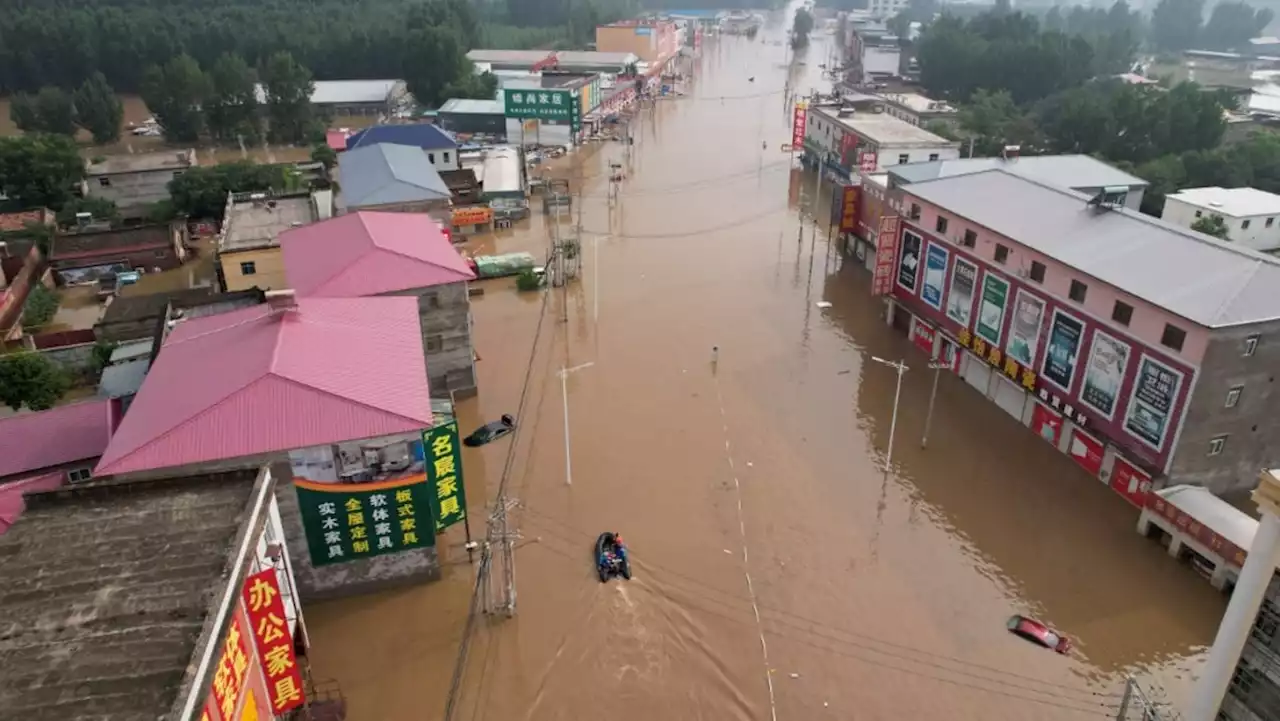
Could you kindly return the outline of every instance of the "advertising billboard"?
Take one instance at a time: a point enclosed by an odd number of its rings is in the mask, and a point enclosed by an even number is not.
[[[1015,297],[1006,350],[1006,354],[1024,366],[1031,366],[1035,360],[1045,312],[1045,302],[1020,288]]]
[[[923,241],[920,235],[905,229],[902,234],[900,258],[899,256],[896,278],[897,285],[912,294],[916,293],[918,276],[920,268],[921,254]]]
[[[466,519],[466,505],[457,421],[453,421],[433,428],[424,433],[424,443],[428,458],[426,468],[429,490],[428,496],[432,519],[437,533]]]
[[[978,272],[977,265],[957,256],[951,280],[946,306],[946,316],[964,328],[968,328],[971,320]]]
[[[877,238],[876,261],[872,289],[873,295],[884,295],[890,292],[893,282],[893,272],[896,259],[896,251],[898,232],[901,219],[897,216],[883,216],[880,220]]]
[[[1125,430],[1142,442],[1157,451],[1162,450],[1169,427],[1172,413],[1182,388],[1183,374],[1143,353],[1132,389],[1124,425]]]
[[[1118,405],[1119,395],[1126,376],[1131,346],[1100,330],[1095,330],[1092,338],[1090,352],[1086,362],[1084,379],[1080,394],[1080,402],[1109,420],[1113,418]]]
[[[864,151],[859,153],[858,160],[858,169],[863,172],[875,172],[878,166],[878,154],[874,151]]]
[[[1050,329],[1047,349],[1041,371],[1041,376],[1064,392],[1069,393],[1079,354],[1084,327],[1082,322],[1059,309],[1055,309]]]
[[[303,704],[304,684],[287,618],[276,569],[268,568],[262,572],[249,576],[244,585],[242,599],[265,678],[269,702],[274,716],[279,716]]]
[[[921,299],[935,309],[941,310],[949,256],[949,252],[938,244],[930,242],[926,251],[921,293]]]
[[[794,108],[793,115],[793,136],[791,145],[793,149],[800,149],[803,145],[806,129],[806,121],[807,103],[803,102],[797,102]]]
[[[999,346],[1002,335],[1003,322],[1008,299],[1010,285],[1007,280],[988,271],[984,274],[977,321],[974,330],[976,336],[995,346]]]
[[[850,185],[842,187],[841,194],[841,201],[839,221],[839,233],[852,233],[857,229],[858,211],[859,187]]]

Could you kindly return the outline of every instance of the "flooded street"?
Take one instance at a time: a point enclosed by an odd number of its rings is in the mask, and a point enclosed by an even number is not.
[[[869,294],[870,274],[842,263],[827,243],[825,210],[818,231],[807,217],[816,177],[793,169],[779,146],[790,141],[791,114],[782,15],[775,15],[756,41],[727,36],[706,42],[688,97],[662,101],[636,118],[634,156],[617,204],[608,201],[608,163],[624,161],[621,143],[581,152],[566,177],[584,177],[582,280],[546,295],[515,293],[511,280],[489,281],[473,303],[481,396],[459,407],[464,431],[508,412],[521,419],[507,492],[515,499],[517,617],[481,620],[469,650],[456,719],[649,721],[653,719],[933,719],[1022,721],[1114,717],[1127,673],[1180,705],[1226,603],[1216,590],[1135,532],[1136,511],[953,375],[941,378],[928,451],[918,448],[932,379],[922,353],[883,323],[884,304]],[[307,607],[315,678],[338,679],[355,721],[442,717],[474,580],[457,526],[439,541],[448,563],[442,583]],[[484,535],[482,513],[501,481],[511,440],[463,452],[473,533]],[[597,582],[591,545],[603,529],[621,532],[634,554],[634,581]],[[1012,637],[1003,626],[1017,612],[1038,616],[1075,639],[1077,650],[1065,658]],[[488,251],[546,253],[548,234],[536,195],[532,226],[474,244]],[[819,86],[832,38],[817,34],[790,78],[803,91]],[[869,361],[871,355],[907,361],[891,473],[883,472],[894,398],[895,371]]]

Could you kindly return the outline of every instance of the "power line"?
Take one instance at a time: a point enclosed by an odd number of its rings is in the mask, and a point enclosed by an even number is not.
[[[715,184],[731,180],[748,178],[758,176],[764,170],[790,169],[794,166],[789,158],[788,160],[761,166],[754,170],[748,170],[722,176],[702,179],[695,181],[658,188],[637,190],[623,193],[618,196],[622,198],[664,195],[686,192],[688,189]],[[609,198],[609,193],[604,194],[583,194],[582,198]]]
[[[1111,718],[1111,712],[1120,709],[1119,704],[1072,697],[1043,690],[1015,685],[996,679],[974,676],[975,680],[994,685],[1004,684],[1005,688],[990,688],[888,663],[881,659],[868,657],[801,638],[788,637],[784,640],[839,655],[874,666],[959,687],[1009,698],[1082,713],[1089,713]],[[857,650],[895,657],[879,649],[865,646],[834,636],[807,629],[797,629],[802,632],[819,639]],[[735,623],[750,625],[750,621],[727,614],[720,610],[696,603],[688,602],[691,607]],[[547,550],[576,563],[581,563],[581,557],[545,543],[540,543]],[[959,675],[971,675],[959,670],[934,665],[939,671]],[[904,658],[905,661],[927,666],[931,665],[916,659]],[[658,567],[653,564],[636,559],[640,566]],[[1049,697],[1041,698],[1012,692],[1017,691]]]
[[[763,212],[728,223],[692,231],[672,233],[640,234],[621,234],[583,229],[583,233],[591,235],[631,239],[664,239],[681,238],[710,233],[734,228],[746,225],[778,212],[787,210],[789,206],[785,205],[768,209]]]
[[[812,633],[811,629],[803,627],[787,619],[794,619],[812,626],[828,628],[845,635],[898,650],[930,657],[951,663],[1028,682],[1088,695],[1097,698],[1118,698],[1121,694],[1117,693],[1103,694],[1097,692],[1085,691],[1073,686],[1047,681],[954,657],[908,646],[835,626],[780,609],[761,604],[760,608],[778,617],[774,620],[801,631]],[[731,592],[708,585],[698,579],[639,556],[636,563],[683,579],[686,585],[707,590],[738,602],[749,603],[748,599]],[[590,534],[554,520],[547,516],[522,506],[523,512],[547,520],[542,522],[534,520],[539,526],[566,543],[577,543],[562,536],[558,536],[546,525],[549,521],[589,539]],[[845,643],[906,661],[934,667],[954,673],[968,673],[944,667],[934,662],[900,656],[884,650],[866,646],[854,641],[838,639]],[[721,603],[722,599],[702,595],[709,601]],[[1047,693],[1036,689],[1023,689],[1040,693]]]

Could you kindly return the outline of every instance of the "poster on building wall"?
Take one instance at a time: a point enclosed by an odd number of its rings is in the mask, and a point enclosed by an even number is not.
[[[841,166],[847,166],[849,159],[849,153],[855,149],[858,140],[858,136],[851,132],[846,132],[841,135],[840,139],[839,154]]]
[[[1111,488],[1139,508],[1145,507],[1152,485],[1149,476],[1127,462],[1123,458],[1116,456],[1110,484]]]
[[[201,712],[200,721],[245,721],[273,718],[267,699],[268,694],[264,684],[264,667],[262,658],[251,641],[252,627],[242,603],[238,602],[233,605],[222,645],[214,665],[211,688]]]
[[[898,232],[900,221],[899,216],[882,216],[880,220],[876,243],[876,252],[872,291],[874,295],[885,295],[892,289]]]
[[[856,230],[858,221],[858,211],[859,187],[850,185],[841,188],[841,198],[839,222],[839,232],[844,233],[851,233]]]
[[[1045,441],[1056,447],[1058,443],[1063,425],[1063,416],[1039,402],[1034,402],[1031,426],[1032,430]]]
[[[1125,429],[1137,438],[1158,451],[1162,448],[1168,428],[1170,418],[1182,386],[1183,374],[1144,354],[1141,359],[1126,414]]]
[[[1123,383],[1130,353],[1130,346],[1101,331],[1095,330],[1092,339],[1082,387],[1079,395],[1081,404],[1087,406],[1110,420],[1114,417],[1119,392]]]
[[[1083,324],[1061,310],[1055,310],[1050,328],[1047,351],[1043,362],[1041,376],[1065,392],[1069,393],[1074,372],[1077,364],[1083,331]]]
[[[984,275],[977,322],[974,330],[976,335],[994,346],[999,346],[1005,312],[1008,300],[1009,284],[1006,280],[989,272]]]
[[[924,275],[922,283],[921,297],[924,302],[938,310],[942,310],[942,301],[949,256],[949,252],[935,243],[929,243],[926,251]]]
[[[269,700],[274,716],[279,716],[303,704],[303,677],[299,667],[276,570],[269,568],[247,578],[243,588],[243,600],[249,624],[262,665]]]
[[[1005,354],[1025,366],[1031,366],[1037,353],[1045,309],[1045,302],[1020,288],[1016,296],[1010,325],[1009,336]]]
[[[946,316],[963,327],[968,328],[971,320],[977,276],[977,266],[963,258],[957,257],[951,280],[947,301]]]
[[[874,151],[864,151],[859,153],[858,158],[858,169],[863,172],[875,172],[878,166],[878,154]]]
[[[912,316],[911,339],[914,344],[927,355],[932,358],[935,338],[935,329],[930,325],[923,321],[917,316]]]
[[[431,428],[423,434],[428,457],[427,473],[430,487],[431,513],[437,533],[466,519],[466,501],[457,421]]]
[[[1068,455],[1092,476],[1097,477],[1100,472],[1104,453],[1104,449],[1101,442],[1077,428],[1072,430],[1071,439],[1068,445]]]
[[[898,263],[897,274],[897,285],[914,295],[917,287],[917,279],[919,271],[921,250],[923,242],[921,236],[905,229],[902,234],[901,247],[901,252]]]

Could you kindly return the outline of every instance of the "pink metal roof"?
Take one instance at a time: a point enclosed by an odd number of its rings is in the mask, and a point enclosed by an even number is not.
[[[102,455],[111,437],[115,418],[115,405],[108,399],[98,399],[57,407],[44,411],[19,414],[0,419],[0,477],[29,472],[79,461],[91,461]]]
[[[178,466],[391,434],[415,431],[431,425],[430,402],[416,298],[407,297],[351,299],[303,298],[291,310],[273,310],[268,304],[182,321],[170,334],[94,474],[107,475]]]
[[[346,150],[348,133],[342,130],[326,130],[326,142],[329,147],[336,151],[342,151]]]
[[[443,233],[438,223],[427,214],[361,211],[284,231],[280,236],[287,279],[299,296],[340,297],[359,297],[446,284],[474,279],[474,273]]]
[[[0,486],[0,536],[8,530],[25,508],[24,494],[53,490],[63,485],[65,481],[65,472],[60,471],[50,473],[5,484]]]

